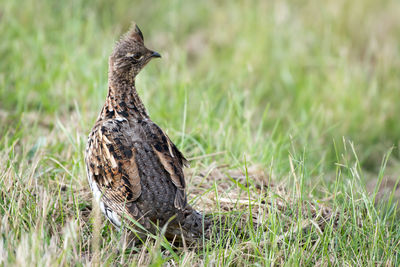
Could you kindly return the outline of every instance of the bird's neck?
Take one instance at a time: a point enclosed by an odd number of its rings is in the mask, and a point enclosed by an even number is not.
[[[138,94],[135,87],[135,82],[134,78],[129,79],[125,79],[121,77],[109,77],[109,88],[108,93],[105,104],[101,113],[101,118],[126,117],[124,118],[144,119],[148,117],[145,107]]]

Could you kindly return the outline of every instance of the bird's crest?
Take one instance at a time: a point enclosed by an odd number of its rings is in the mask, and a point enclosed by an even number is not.
[[[137,42],[142,43],[144,42],[144,38],[142,33],[137,24],[135,23],[133,23],[131,29],[128,31],[127,36],[129,38]]]

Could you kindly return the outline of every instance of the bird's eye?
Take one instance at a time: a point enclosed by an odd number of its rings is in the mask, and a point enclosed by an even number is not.
[[[143,57],[143,55],[139,53],[136,53],[132,55],[131,58],[136,61],[140,61]]]

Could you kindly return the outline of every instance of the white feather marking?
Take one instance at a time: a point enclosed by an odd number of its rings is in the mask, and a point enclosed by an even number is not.
[[[127,121],[126,120],[126,119],[121,117],[116,117],[115,120],[119,122]]]
[[[103,141],[104,139],[107,144],[111,144],[111,142],[107,137],[103,135]]]
[[[174,158],[174,154],[172,150],[172,148],[169,142],[168,143],[169,152],[172,158]]]
[[[93,195],[95,199],[99,204],[100,209],[107,219],[109,219],[112,224],[119,228],[121,225],[120,216],[114,211],[106,207],[104,203],[101,199],[102,194],[98,187],[96,182],[92,179],[92,178],[88,171],[88,179]]]

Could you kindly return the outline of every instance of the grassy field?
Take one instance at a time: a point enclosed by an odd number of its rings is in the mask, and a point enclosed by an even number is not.
[[[400,122],[400,3],[396,0],[202,1],[114,1],[84,1],[17,0],[0,2],[0,201],[0,266],[119,265],[185,266],[212,265],[345,265],[394,266],[400,264],[400,228],[397,202],[400,198]],[[83,156],[87,136],[106,97],[108,57],[116,40],[128,29],[131,21],[136,21],[144,34],[146,45],[162,54],[163,59],[151,62],[138,77],[137,88],[153,120],[166,130],[171,138],[191,161],[191,168],[186,170],[191,202],[197,209],[228,217],[226,228],[232,228],[217,239],[205,240],[200,248],[173,248],[161,237],[149,238],[145,245],[132,248],[119,247],[120,234],[92,208],[91,194],[86,178]]]

